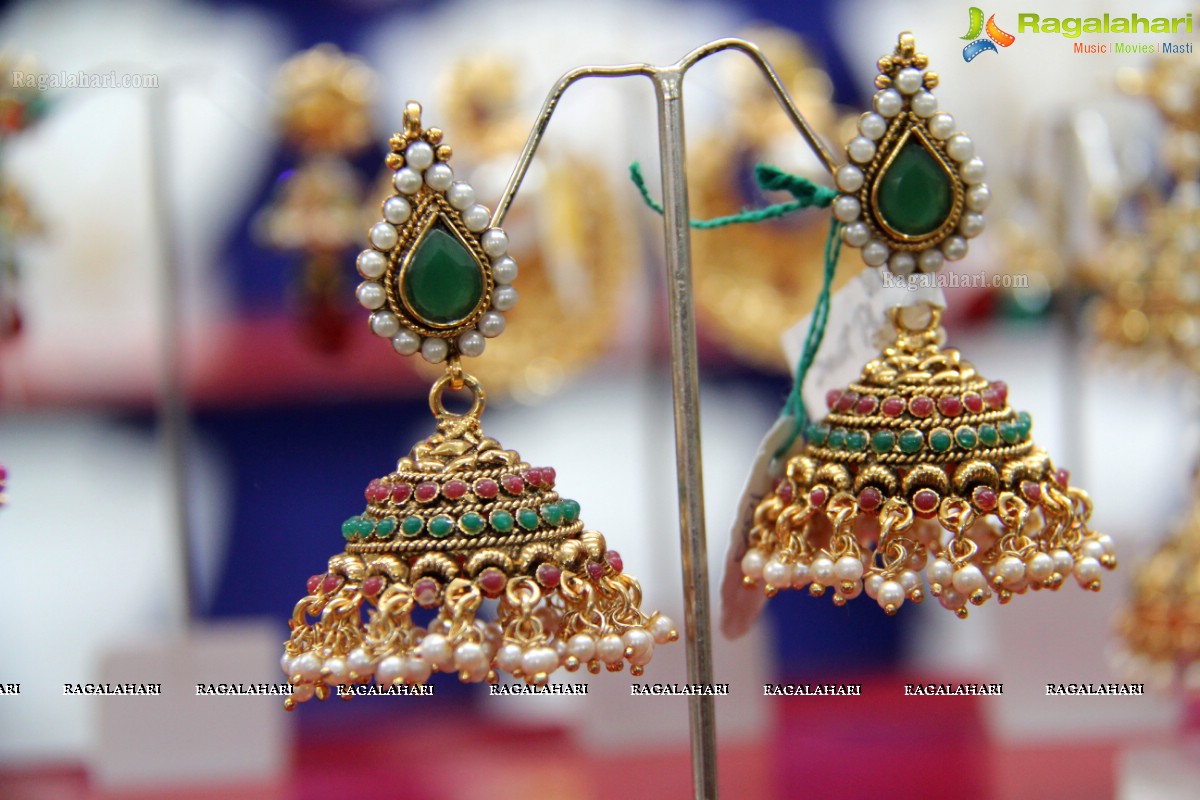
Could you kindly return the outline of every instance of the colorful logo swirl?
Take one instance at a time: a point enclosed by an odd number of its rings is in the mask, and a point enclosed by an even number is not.
[[[969,62],[985,51],[998,52],[997,45],[1001,47],[1009,47],[1015,40],[1015,36],[1002,30],[995,22],[995,14],[988,17],[985,26],[983,10],[977,7],[970,7],[969,12],[969,28],[967,34],[960,38],[971,41],[964,48],[963,53],[964,61]],[[981,34],[986,32],[987,38],[979,38]]]

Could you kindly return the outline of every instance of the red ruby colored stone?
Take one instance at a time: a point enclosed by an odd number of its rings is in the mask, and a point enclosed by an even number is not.
[[[391,499],[393,503],[402,504],[406,502],[412,495],[412,488],[410,484],[402,483],[393,486],[391,490]]]
[[[982,394],[984,401],[989,408],[996,409],[1002,408],[1005,404],[1007,397],[1007,385],[1002,381],[995,381],[985,388]]]
[[[930,514],[937,509],[939,501],[939,497],[937,493],[930,489],[921,489],[914,494],[912,503],[914,508],[918,513],[925,514]]]
[[[605,556],[605,559],[611,568],[618,574],[623,571],[623,561],[619,553],[613,550],[608,550]]]
[[[1040,501],[1042,495],[1042,491],[1040,485],[1033,481],[1023,481],[1020,488],[1022,492],[1029,501],[1036,503]]]
[[[494,480],[485,478],[476,482],[474,489],[475,493],[479,498],[486,499],[494,499],[498,494],[499,490],[499,486]]]
[[[324,575],[312,575],[307,581],[307,588],[309,593],[312,594],[316,593],[320,587],[324,578]]]
[[[371,481],[364,493],[368,503],[376,503],[385,501],[389,495],[389,488],[378,479]]]
[[[531,486],[538,487],[542,485],[542,472],[540,468],[534,467],[530,467],[524,474],[524,479],[527,484]]]
[[[592,561],[587,563],[587,569],[589,577],[594,581],[600,580],[604,573],[604,566],[598,562]]]
[[[883,500],[882,494],[876,487],[868,486],[861,491],[858,496],[858,504],[860,509],[866,512],[872,512],[881,505]]]
[[[836,411],[844,413],[851,411],[854,407],[858,400],[858,393],[846,390],[838,399],[836,406]]]
[[[963,403],[961,399],[954,395],[945,395],[939,398],[938,405],[939,410],[943,415],[952,417],[961,414],[963,410]]]
[[[813,489],[810,494],[810,504],[815,507],[820,507],[826,502],[827,494],[825,490],[819,487]]]
[[[984,407],[984,400],[980,395],[974,392],[969,392],[963,395],[963,402],[967,410],[971,413],[979,413],[983,411]]]
[[[556,479],[556,470],[552,467],[541,467],[543,484],[547,488],[551,488],[555,485]]]
[[[321,591],[326,594],[334,592],[341,586],[343,579],[339,575],[329,574],[324,577],[321,586]]]
[[[417,485],[414,492],[418,502],[429,502],[438,497],[439,489],[436,483],[430,482],[424,482]]]
[[[1064,489],[1068,488],[1070,475],[1069,471],[1065,469],[1058,469],[1055,475],[1056,482]]]
[[[493,567],[488,567],[481,572],[477,578],[476,582],[484,593],[490,597],[494,597],[500,594],[505,588],[507,584],[507,578],[503,572],[497,568]]]
[[[514,475],[506,475],[501,478],[501,484],[506,492],[515,495],[519,494],[524,490],[525,482],[520,476]]]
[[[536,577],[539,583],[548,588],[553,588],[559,585],[561,578],[561,572],[559,568],[548,562],[544,562],[538,566],[536,573]]]
[[[977,486],[973,492],[972,497],[973,501],[977,507],[984,511],[991,511],[996,507],[998,500],[995,491],[986,486]]]
[[[933,413],[935,406],[934,402],[930,397],[921,395],[913,398],[909,403],[908,408],[913,415],[922,418],[927,417]]]
[[[792,485],[785,479],[777,484],[776,491],[777,495],[784,505],[790,505],[794,498],[794,491]]]
[[[430,607],[436,604],[438,600],[439,590],[437,582],[430,578],[421,578],[413,587],[413,596],[417,603],[423,607]]]
[[[385,583],[384,577],[377,575],[366,578],[362,585],[362,593],[367,596],[376,596],[383,590]]]
[[[458,500],[465,496],[468,490],[468,485],[464,482],[458,479],[447,482],[442,488],[442,493],[445,498],[452,500]]]
[[[898,417],[903,413],[907,406],[903,398],[896,396],[892,396],[885,399],[881,405],[881,409],[884,415],[890,417]]]
[[[856,413],[863,415],[869,415],[874,413],[878,407],[879,403],[877,398],[872,395],[861,395],[855,406]]]
[[[826,403],[829,410],[833,410],[837,405],[842,395],[842,390],[832,389],[827,392],[826,397]]]

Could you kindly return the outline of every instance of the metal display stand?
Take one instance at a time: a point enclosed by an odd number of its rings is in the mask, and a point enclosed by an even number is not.
[[[501,226],[562,96],[576,82],[589,77],[612,78],[643,76],[654,85],[657,110],[670,328],[672,373],[688,675],[689,684],[713,684],[711,622],[706,533],[704,515],[696,327],[691,266],[691,246],[685,153],[683,80],[688,70],[704,58],[729,49],[747,55],[758,67],[790,120],[830,174],[839,166],[785,91],[778,75],[757,46],[741,39],[721,39],[701,46],[667,67],[644,64],[581,67],[564,74],[550,90],[491,220],[490,226]],[[718,798],[715,729],[715,706],[712,696],[696,695],[688,697],[694,798]]]

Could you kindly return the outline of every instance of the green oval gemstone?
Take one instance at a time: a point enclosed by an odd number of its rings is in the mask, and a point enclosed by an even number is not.
[[[843,448],[845,445],[846,430],[839,428],[831,431],[827,438],[827,444],[830,449],[838,450]]]
[[[405,518],[401,525],[401,530],[404,535],[410,537],[418,535],[424,529],[424,523],[421,517],[413,515]]]
[[[556,503],[549,503],[541,507],[541,517],[549,525],[556,526],[562,523],[563,519],[563,515],[561,507]]]
[[[872,447],[876,453],[883,454],[891,452],[895,445],[897,440],[896,434],[889,430],[881,430],[875,432],[872,437]]]
[[[430,535],[436,538],[443,538],[451,534],[455,527],[455,523],[453,519],[445,515],[438,515],[429,521],[428,528]]]
[[[479,514],[475,512],[468,512],[459,519],[459,526],[465,534],[472,535],[477,534],[483,530],[486,524],[485,519]]]
[[[407,304],[417,317],[428,324],[449,325],[462,321],[474,311],[483,297],[484,283],[481,268],[474,255],[452,234],[440,226],[428,231],[417,246],[404,272],[400,289]]]
[[[576,500],[567,499],[559,501],[562,509],[564,522],[571,524],[578,520],[581,509],[580,505]]]
[[[361,538],[369,537],[375,528],[375,522],[370,518],[363,516],[358,516],[356,524],[356,533]]]
[[[970,449],[974,448],[978,440],[976,432],[970,427],[964,425],[956,429],[955,434],[955,439],[963,449]]]
[[[387,517],[379,520],[375,527],[375,535],[380,538],[386,539],[391,537],[394,533],[397,527],[397,520],[393,517]]]
[[[995,447],[999,442],[999,433],[994,425],[990,424],[984,424],[979,427],[978,432],[979,441],[986,447]]]
[[[494,510],[489,517],[489,521],[493,529],[500,533],[505,534],[509,533],[514,529],[515,521],[513,515],[509,512],[505,510]]]
[[[357,535],[357,528],[359,517],[355,516],[344,521],[341,528],[344,538],[349,539]]]
[[[951,432],[945,428],[936,428],[929,433],[929,442],[930,446],[935,452],[942,453],[948,451],[952,445],[953,439]]]
[[[1017,423],[1009,422],[1003,422],[999,427],[999,432],[1005,443],[1010,444],[1015,444],[1020,438],[1020,431]]]
[[[953,206],[953,179],[936,156],[914,135],[908,139],[876,182],[876,207],[881,218],[892,230],[908,236],[920,236],[935,231],[945,222]]]
[[[924,442],[924,437],[920,430],[914,429],[905,429],[899,436],[898,441],[901,452],[908,454],[912,454],[918,452],[923,448]]]
[[[536,528],[539,520],[538,515],[535,511],[529,508],[519,508],[515,517],[518,525],[527,530],[532,530]]]
[[[808,441],[817,446],[824,446],[828,440],[829,434],[829,429],[822,425],[814,423],[808,427],[807,436]]]
[[[866,432],[859,430],[852,430],[846,434],[845,443],[848,449],[856,452],[865,450],[868,444],[868,438]]]
[[[1017,424],[1016,423],[1021,440],[1028,438],[1031,432],[1032,424],[1031,415],[1027,412],[1023,411],[1018,414]]]

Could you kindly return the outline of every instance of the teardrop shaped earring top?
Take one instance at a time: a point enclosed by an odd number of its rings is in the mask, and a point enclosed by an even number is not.
[[[491,210],[476,202],[475,190],[466,182],[456,181],[448,162],[453,152],[438,128],[422,129],[420,104],[410,101],[405,108],[403,130],[391,137],[386,164],[394,173],[392,181],[396,194],[382,202],[382,218],[369,232],[370,249],[361,252],[356,263],[364,282],[357,287],[359,303],[372,312],[369,323],[374,334],[390,339],[395,350],[403,356],[419,352],[428,362],[437,363],[459,356],[481,356],[488,338],[498,336],[505,328],[504,312],[516,305],[517,291],[510,285],[517,275],[517,263],[507,254],[508,240],[504,230],[491,226]]]
[[[835,178],[840,194],[834,201],[834,216],[845,225],[842,238],[847,245],[861,249],[863,261],[871,267],[884,267],[897,276],[937,272],[948,262],[964,258],[969,247],[966,240],[983,232],[983,212],[990,199],[982,160],[974,154],[974,143],[956,128],[952,115],[940,111],[932,91],[938,83],[938,74],[927,70],[928,56],[916,52],[913,34],[902,33],[894,53],[879,58],[873,111],[862,114],[858,125],[859,133],[846,147],[848,162],[837,170]]]

